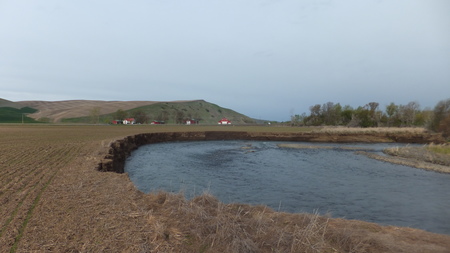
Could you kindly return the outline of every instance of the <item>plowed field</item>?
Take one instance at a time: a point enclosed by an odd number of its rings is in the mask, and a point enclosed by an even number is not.
[[[109,172],[99,172],[95,168],[107,153],[111,143],[126,136],[145,132],[222,130],[260,132],[264,131],[281,132],[299,131],[294,128],[199,127],[183,126],[113,126],[1,125],[0,130],[0,252],[450,252],[450,237],[408,228],[386,227],[364,222],[335,219],[314,215],[277,213],[265,207],[254,207],[236,204],[222,204],[207,194],[189,202],[179,195],[163,193],[145,195],[137,191],[126,175]]]
[[[39,219],[42,214],[36,214],[35,209],[42,202],[42,197],[47,188],[55,184],[55,178],[58,172],[63,179],[65,174],[71,168],[82,166],[86,160],[95,160],[96,152],[100,154],[110,141],[103,139],[109,137],[119,137],[137,132],[143,132],[138,127],[130,128],[93,127],[49,126],[0,126],[0,239],[1,253],[6,249],[16,250],[20,248],[22,239],[29,224],[33,224],[34,219]],[[88,169],[93,171],[95,167],[93,162]],[[66,179],[72,181],[71,177]]]

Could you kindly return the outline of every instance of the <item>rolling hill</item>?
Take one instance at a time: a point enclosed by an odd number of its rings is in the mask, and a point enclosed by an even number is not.
[[[9,101],[10,100],[1,99],[0,97],[0,108],[5,107],[7,107],[19,109],[24,106],[21,106],[15,102]]]
[[[65,101],[26,101],[14,102],[22,107],[27,107],[34,108],[38,110],[35,114],[28,115],[37,120],[45,119],[45,121],[58,122],[65,118],[73,118],[87,116],[93,108],[99,108],[101,114],[111,113],[117,111],[118,109],[127,110],[145,105],[147,105],[158,102],[148,101],[108,101],[86,100],[69,100]]]
[[[147,123],[155,120],[158,121],[163,121],[169,124],[180,124],[186,119],[193,119],[198,120],[200,124],[216,124],[221,119],[225,117],[232,121],[235,124],[244,124],[253,123],[256,121],[251,118],[230,109],[224,108],[212,103],[207,102],[203,100],[195,100],[193,101],[159,102],[127,110],[123,110],[127,117],[138,117],[135,115],[144,114]],[[99,116],[98,121],[105,123],[117,119],[117,115],[114,111],[113,113],[103,114]],[[70,122],[75,123],[88,122],[92,120],[92,117],[88,116],[84,116],[85,117],[63,119],[62,122]]]
[[[170,124],[180,123],[180,119],[194,119],[199,120],[201,124],[216,124],[221,118],[226,117],[236,124],[254,123],[255,120],[237,112],[203,100],[194,100],[162,102],[158,101],[110,101],[88,100],[45,101],[22,101],[16,102],[0,99],[0,106],[1,110],[7,110],[4,108],[13,108],[18,111],[12,111],[9,109],[8,113],[17,114],[15,117],[22,117],[22,109],[27,108],[27,116],[37,121],[54,123],[58,122],[77,123],[93,123],[93,115],[96,118],[95,123],[109,123],[115,119],[117,110],[123,111],[127,117],[132,117],[138,113],[145,114],[147,121],[162,120]],[[1,116],[0,122],[4,122]]]

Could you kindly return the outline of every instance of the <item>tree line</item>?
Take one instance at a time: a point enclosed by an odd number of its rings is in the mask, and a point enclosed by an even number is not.
[[[328,102],[324,104],[317,104],[309,107],[309,116],[305,113],[291,116],[291,125],[296,126],[329,126],[368,127],[425,127],[433,131],[442,132],[448,136],[450,135],[450,98],[445,100],[439,101],[433,109],[428,109],[422,110],[418,102],[410,102],[405,105],[391,103],[382,110],[379,103],[375,102],[371,102],[365,105],[354,108],[348,105],[342,106],[340,103]]]

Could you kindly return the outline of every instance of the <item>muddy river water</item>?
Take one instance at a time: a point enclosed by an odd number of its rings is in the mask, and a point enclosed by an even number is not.
[[[266,205],[277,211],[294,212],[316,212],[342,218],[363,220],[380,224],[412,227],[438,233],[450,234],[450,174],[442,174],[374,160],[362,155],[358,155],[345,147],[357,147],[381,154],[382,148],[404,144],[309,144],[335,147],[326,149],[303,149],[281,148],[277,145],[283,142],[241,141],[200,141],[198,142],[177,142],[146,145],[133,152],[126,163],[125,170],[138,189],[147,193],[161,190],[173,192],[183,192],[188,199],[207,191],[226,203],[234,202]]]

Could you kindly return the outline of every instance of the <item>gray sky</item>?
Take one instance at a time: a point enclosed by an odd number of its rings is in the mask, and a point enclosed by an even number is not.
[[[63,1],[59,0],[33,1],[0,0],[0,98],[16,101],[27,100],[65,100],[69,99],[166,101],[202,99],[245,114],[251,117],[283,121],[293,114],[309,113],[309,106],[329,102],[361,106],[371,102],[379,102],[382,110],[391,102],[402,105],[415,100],[423,107],[434,107],[437,102],[450,97],[450,1],[446,0],[269,0],[136,0],[132,1],[92,0]]]

